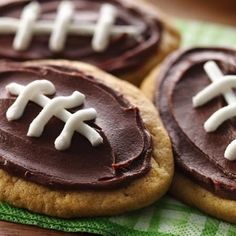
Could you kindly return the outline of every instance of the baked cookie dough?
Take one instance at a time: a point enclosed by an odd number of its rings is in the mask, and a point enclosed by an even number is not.
[[[104,70],[136,85],[140,83],[150,70],[163,60],[163,58],[178,47],[180,42],[180,35],[169,21],[169,19],[152,6],[145,1],[121,0],[75,0],[71,1],[49,0],[41,0],[34,2],[30,5],[28,0],[18,1],[16,0],[0,5],[0,46],[0,57],[19,61],[41,59],[64,59],[78,61],[83,61],[87,63],[92,64]],[[29,14],[22,14],[27,7],[30,7]],[[25,23],[20,25],[20,21]],[[98,27],[99,24],[103,26]]]
[[[218,86],[219,91],[213,97],[209,93],[205,93],[204,101],[198,108],[199,96],[215,83],[222,83],[230,78],[224,75],[231,75],[230,79],[235,80],[236,68],[236,50],[228,48],[194,48],[187,50],[181,50],[174,53],[159,67],[149,75],[142,85],[142,90],[155,104],[158,110],[171,139],[174,155],[176,169],[173,182],[170,191],[174,196],[188,204],[194,206],[211,215],[218,218],[232,223],[236,223],[236,190],[235,167],[236,163],[233,159],[236,157],[233,151],[230,154],[226,152],[227,146],[235,139],[234,135],[235,131],[234,120],[223,119],[225,115],[221,117],[221,123],[216,123],[220,120],[215,119],[212,123],[210,117],[216,116],[224,108],[228,109],[231,105],[225,107],[228,102],[225,98],[225,87],[221,85]],[[210,125],[216,126],[210,133]]]
[[[167,134],[153,105],[139,90],[129,83],[118,79],[90,65],[78,62],[60,61],[44,61],[18,63],[0,62],[1,90],[1,118],[0,129],[1,135],[0,150],[0,200],[5,201],[17,207],[25,208],[31,211],[59,217],[65,217],[115,215],[147,206],[160,198],[169,188],[173,175],[173,162],[171,145]],[[28,103],[20,119],[12,120],[14,116],[8,111],[16,102],[19,97],[13,96],[10,92],[17,94],[18,88],[22,91],[23,85],[27,86],[33,81],[39,83],[52,82],[57,90],[54,97],[71,95],[76,89],[85,95],[84,107],[80,106],[78,111],[82,111],[91,108],[96,109],[97,115],[96,120],[87,122],[103,139],[103,143],[97,146],[92,146],[85,137],[76,132],[72,138],[71,147],[63,151],[56,150],[53,143],[60,133],[64,124],[54,117],[50,119],[40,137],[26,137],[27,131],[32,134],[33,122],[42,109],[33,102]],[[45,94],[43,98],[32,97],[33,101],[39,102],[45,99]],[[4,90],[7,84],[8,93]],[[45,100],[53,100],[53,96]],[[78,113],[74,108],[73,114]],[[35,90],[40,89],[36,85]],[[11,119],[7,120],[6,116]]]

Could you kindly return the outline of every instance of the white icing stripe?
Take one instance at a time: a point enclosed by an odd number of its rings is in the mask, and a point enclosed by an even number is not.
[[[33,101],[35,97],[37,97],[38,94],[43,93],[49,95],[51,95],[55,93],[55,88],[53,84],[49,81],[45,80],[36,80],[38,81],[34,81],[26,86],[19,95],[15,102],[13,103],[7,111],[6,116],[9,121],[18,119],[22,116],[25,109],[29,101]],[[17,84],[16,83],[12,83],[6,86],[6,90],[11,93],[13,92],[15,94],[17,90],[16,89]]]
[[[50,100],[38,115],[31,123],[27,134],[28,136],[37,137],[41,136],[45,126],[51,118],[55,115],[60,111],[65,108],[67,109],[79,106],[83,104],[85,97],[84,95],[77,91],[75,91],[71,96],[65,97],[56,97]]]
[[[224,76],[220,69],[214,61],[209,61],[204,64],[204,68],[207,74],[211,80],[213,82],[214,82],[220,79]],[[224,98],[227,103],[230,104],[236,103],[236,97],[234,93],[231,89],[229,89],[223,93]]]
[[[52,32],[49,43],[49,47],[51,51],[59,52],[59,51],[63,50],[65,43],[67,35],[67,30],[71,20],[72,20],[73,14],[74,11],[72,2],[68,1],[62,1],[59,5],[54,27],[52,31]]]
[[[109,4],[105,4],[101,7],[99,19],[95,30],[94,35],[92,42],[92,46],[95,51],[103,51],[108,45],[110,36],[110,32],[115,22],[116,16],[116,8]]]
[[[224,157],[229,160],[232,161],[236,160],[236,140],[233,140],[227,147],[224,154]]]
[[[71,134],[67,137],[71,138],[68,140],[63,139],[66,143],[70,143],[74,132],[75,131],[85,136],[91,143],[94,146],[101,144],[103,141],[103,139],[98,132],[82,122],[88,119],[89,120],[96,118],[96,110],[84,109],[80,111],[83,113],[78,113],[79,111],[73,114],[64,109],[64,107],[70,108],[81,105],[83,103],[85,96],[77,91],[68,97],[58,97],[51,99],[42,94],[42,92],[46,94],[50,95],[55,93],[55,88],[53,84],[49,81],[45,80],[32,81],[28,86],[23,86],[16,83],[12,83],[6,86],[7,91],[12,94],[18,96],[18,97],[11,107],[7,110],[7,116],[9,116],[10,120],[17,119],[21,117],[28,102],[31,101],[35,103],[44,108],[34,120],[31,124],[28,133],[29,135],[38,136],[42,132],[45,125],[52,115],[56,116],[58,118],[63,121],[67,124],[68,120],[72,120],[72,125],[67,126],[71,130]],[[64,150],[64,148],[60,148],[63,143],[59,140],[57,146],[59,150]],[[76,121],[76,116],[78,124],[73,124],[77,122]],[[63,147],[68,147],[68,145],[64,145]]]
[[[90,36],[94,34],[96,27],[97,26],[91,23],[82,23],[79,25],[72,22],[68,27],[68,34],[79,35]],[[0,33],[3,34],[11,34],[16,32],[19,27],[19,21],[20,20],[7,17],[0,17]],[[110,32],[111,36],[116,36],[122,34],[126,34],[130,35],[134,37],[140,35],[143,30],[141,27],[129,26],[116,26],[112,28]],[[52,33],[54,27],[54,23],[45,20],[41,20],[41,21],[35,23],[33,27],[33,31],[36,35],[51,34],[51,31]]]
[[[223,79],[217,80],[205,88],[201,91],[195,96],[193,98],[193,106],[196,107],[204,105],[206,103],[217,96],[229,91],[229,89],[234,88],[236,88],[236,76],[232,76],[228,75],[230,76],[223,76]]]
[[[221,94],[224,96],[225,100],[228,104],[227,106],[220,109],[211,115],[209,119],[204,123],[204,128],[206,132],[212,132],[216,130],[223,122],[235,116],[236,116],[236,96],[231,88],[236,88],[236,75],[223,75],[216,63],[212,61],[208,61],[210,62],[205,63],[204,68],[207,74],[213,83],[208,86],[197,94],[197,95],[193,97],[193,106],[195,107],[203,105],[215,97]],[[229,160],[236,160],[236,139],[229,144],[224,153],[224,157]]]
[[[74,132],[75,130],[87,138],[93,146],[97,146],[98,144],[102,143],[103,140],[101,136],[92,128],[86,124],[85,125],[84,121],[91,120],[95,119],[97,114],[95,109],[91,108],[90,109],[86,109],[80,110],[70,116],[64,127],[64,128],[61,133],[55,141],[55,146],[57,150],[64,150],[68,148],[71,144],[71,140]]]
[[[33,36],[33,31],[34,23],[38,17],[40,13],[40,7],[39,3],[35,2],[33,2],[29,4],[23,9],[19,26],[16,33],[13,44],[13,48],[16,50],[25,50],[29,45]]]
[[[233,105],[229,105],[220,109],[211,115],[205,123],[204,126],[204,128],[206,132],[212,132],[216,130],[222,123],[231,118],[235,116],[236,116],[236,104],[231,104]]]
[[[51,34],[49,42],[49,49],[56,52],[63,50],[66,42],[67,34],[93,36],[92,42],[92,46],[94,50],[99,52],[105,50],[108,46],[110,37],[124,34],[137,38],[141,34],[144,29],[136,26],[114,26],[116,15],[116,8],[109,4],[102,5],[100,12],[100,16],[97,24],[83,22],[80,24],[73,22],[73,13],[74,11],[73,2],[69,1],[62,1],[58,8],[58,11],[56,17],[55,22],[47,20],[41,20],[37,22],[36,21],[40,13],[40,5],[36,2],[32,2],[23,9],[21,20],[8,17],[0,17],[0,34],[9,34],[16,33],[13,45],[15,50],[25,50],[28,48],[34,34]]]

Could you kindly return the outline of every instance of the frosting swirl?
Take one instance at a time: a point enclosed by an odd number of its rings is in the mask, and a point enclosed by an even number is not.
[[[219,96],[203,106],[195,109],[192,104],[192,97],[208,85],[210,84],[209,79],[203,68],[204,63],[210,60],[215,61],[220,67],[224,74],[236,74],[236,51],[224,48],[195,48],[182,52],[178,52],[172,55],[162,68],[160,76],[160,81],[155,98],[155,102],[160,112],[162,118],[171,138],[175,154],[175,161],[179,170],[204,187],[220,196],[231,199],[235,199],[236,187],[236,162],[231,162],[224,158],[225,146],[230,143],[235,136],[235,126],[233,120],[228,120],[213,133],[206,133],[204,129],[204,123],[210,115],[225,105],[223,97]]]
[[[29,67],[23,66],[19,63],[0,63],[0,104],[1,108],[0,115],[0,167],[11,174],[39,184],[58,189],[108,189],[125,185],[131,181],[142,176],[149,171],[152,148],[150,135],[145,128],[137,107],[132,106],[124,97],[102,83],[90,76],[84,74],[83,72],[72,69],[55,66],[39,66]],[[54,141],[63,129],[64,123],[54,117],[48,122],[42,135],[40,138],[31,138],[26,136],[29,125],[38,114],[42,108],[31,102],[27,106],[22,117],[19,120],[8,122],[6,116],[6,111],[13,103],[16,98],[5,91],[4,87],[11,82],[18,82],[23,85],[39,79],[46,79],[51,81],[56,87],[56,92],[55,96],[67,96],[72,93],[75,89],[86,95],[86,99],[80,107],[69,110],[73,113],[82,108],[94,107],[97,112],[97,117],[95,121],[88,121],[88,124],[96,129],[103,138],[103,144],[96,147],[92,146],[87,139],[78,133],[74,134],[70,148],[65,151],[57,151],[54,147]]]
[[[133,25],[145,29],[138,39],[129,36],[124,34],[112,38],[108,47],[104,52],[95,52],[92,48],[91,44],[92,36],[78,36],[68,35],[65,48],[62,52],[53,52],[48,49],[48,43],[49,37],[46,35],[40,35],[34,36],[30,47],[24,51],[15,51],[12,46],[14,35],[1,35],[0,39],[0,43],[2,46],[0,49],[0,57],[17,60],[55,58],[75,60],[81,60],[97,66],[105,70],[114,74],[119,74],[131,69],[137,68],[144,63],[144,59],[153,55],[156,51],[161,40],[162,26],[161,22],[157,19],[150,16],[139,9],[122,0],[81,0],[73,1],[75,8],[74,22],[79,24],[82,22],[96,22],[99,16],[99,10],[104,3],[109,3],[114,5],[117,9],[117,14],[116,25]],[[60,2],[59,0],[39,0],[42,10],[39,20],[54,20],[56,15],[57,8]],[[28,1],[17,1],[0,7],[0,15],[4,17],[9,17],[20,18],[22,8],[30,2]]]

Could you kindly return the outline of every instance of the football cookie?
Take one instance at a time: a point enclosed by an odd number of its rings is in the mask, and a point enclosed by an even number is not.
[[[160,198],[168,189],[172,179],[173,171],[173,162],[171,146],[167,133],[164,129],[154,106],[139,90],[129,83],[118,79],[88,64],[64,61],[36,61],[23,63],[5,62],[0,62],[0,117],[0,200],[35,212],[62,217],[114,215],[146,206]]]
[[[143,90],[146,94],[152,94],[153,99],[171,139],[174,152],[176,167],[176,171],[173,183],[170,191],[176,197],[191,205],[195,206],[209,214],[232,223],[236,223],[236,151],[235,140],[236,136],[235,127],[235,116],[236,96],[234,90],[236,86],[236,50],[227,48],[215,48],[195,48],[184,51],[178,51],[168,58],[161,67],[152,73],[142,86]]]
[[[51,0],[41,0],[33,2],[24,0],[22,1],[12,1],[0,6],[0,57],[19,61],[39,59],[63,59],[84,61],[131,82],[138,85],[151,69],[156,65],[170,52],[178,47],[180,39],[178,32],[173,28],[166,17],[144,1],[120,0],[73,0],[69,1]]]

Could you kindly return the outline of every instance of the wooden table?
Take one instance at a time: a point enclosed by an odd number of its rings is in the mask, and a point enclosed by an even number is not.
[[[169,0],[171,1],[163,0],[149,0],[154,4],[159,6],[161,9],[169,14],[173,17],[178,17],[196,19],[212,21],[231,25],[236,27],[236,1],[234,0],[179,0]],[[78,233],[64,233],[50,230],[41,229],[36,227],[20,225],[6,222],[0,221],[0,235],[3,236],[39,236],[43,235],[44,236],[80,236],[90,235],[92,234]]]
[[[42,229],[37,227],[21,225],[0,221],[0,235],[3,236],[78,236],[89,236],[93,234],[81,233],[66,233],[50,230]]]

